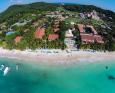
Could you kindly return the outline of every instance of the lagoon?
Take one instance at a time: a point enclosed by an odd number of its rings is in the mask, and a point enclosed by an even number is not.
[[[97,62],[89,63],[91,62],[82,62],[77,64],[65,65],[51,65],[39,64],[32,62],[25,62],[21,60],[12,59],[6,58],[0,58],[0,65],[3,64],[6,66],[10,67],[10,69],[9,73],[5,76],[4,77],[2,71],[0,71],[0,93],[115,93],[115,81],[114,79],[110,79],[108,78],[110,75],[114,77],[115,75],[115,60],[111,60],[104,62],[101,61]],[[15,68],[18,63],[19,68],[17,71],[16,68]]]

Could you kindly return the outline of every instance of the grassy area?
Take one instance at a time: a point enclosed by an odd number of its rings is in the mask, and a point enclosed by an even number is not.
[[[101,25],[105,23],[104,22],[103,20],[96,20],[92,19],[91,22],[93,26]]]
[[[77,18],[70,17],[70,18],[65,19],[65,22],[68,23],[73,22],[77,23],[81,21],[81,19],[79,17]]]
[[[66,19],[65,20],[66,23],[74,22],[80,24],[80,23],[83,24],[96,26],[100,26],[100,25],[104,24],[103,20],[99,20],[89,19],[81,19],[80,17],[76,17],[76,18],[71,17]]]

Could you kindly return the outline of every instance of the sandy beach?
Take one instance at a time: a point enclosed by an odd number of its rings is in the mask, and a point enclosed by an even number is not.
[[[34,50],[34,51],[29,49],[24,51],[16,50],[9,50],[1,48],[0,49],[0,57],[4,57],[17,59],[22,60],[32,61],[41,62],[45,62],[59,64],[57,63],[61,64],[65,63],[68,64],[80,62],[93,62],[107,60],[111,60],[113,59],[114,61],[115,57],[115,52],[96,52],[98,51],[94,52],[92,51],[74,50],[64,50],[56,49],[48,50],[50,49],[46,50],[47,49],[43,50],[43,49],[41,50],[37,49],[39,50]]]

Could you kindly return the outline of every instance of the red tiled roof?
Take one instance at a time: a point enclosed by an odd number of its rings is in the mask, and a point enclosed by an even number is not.
[[[14,43],[17,43],[21,41],[22,37],[23,36],[17,36],[14,41],[16,42]]]
[[[83,24],[78,24],[78,27],[80,31],[80,33],[83,33],[84,31],[84,27],[85,27]],[[98,34],[96,30],[95,30],[93,26],[87,25],[86,26],[87,27],[90,27],[91,28],[94,33],[94,34]]]
[[[51,34],[48,36],[48,40],[55,40],[59,38],[59,35],[57,34]]]
[[[84,25],[80,24],[78,24],[78,26],[80,33],[83,33],[84,31]]]
[[[99,35],[94,35],[94,37],[97,43],[104,43],[103,38]]]
[[[99,35],[98,34],[96,30],[95,30],[93,26],[87,25],[86,26],[86,27],[90,27],[92,29],[93,33],[89,34],[88,35],[85,31],[84,33],[84,29],[85,25],[81,24],[78,24],[78,26],[80,33],[81,39],[83,42],[90,43],[94,43],[95,40],[97,43],[104,43],[103,38]],[[94,32],[94,36],[93,34]]]
[[[42,39],[42,38],[45,34],[45,28],[38,28],[35,33],[35,38],[37,38]]]
[[[89,43],[94,43],[94,39],[93,35],[87,34],[81,34],[81,40],[86,42]]]
[[[90,27],[94,33],[94,34],[98,34],[96,30],[95,30],[93,26],[87,25],[87,27]]]

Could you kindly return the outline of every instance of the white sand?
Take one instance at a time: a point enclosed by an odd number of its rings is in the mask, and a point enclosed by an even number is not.
[[[105,52],[107,53],[102,52],[98,52],[84,51],[83,50],[77,51],[65,50],[63,51],[59,49],[55,50],[57,49],[47,50],[34,50],[36,51],[28,50],[23,51],[17,50],[9,50],[1,48],[0,49],[0,57],[17,58],[15,59],[27,60],[31,61],[42,62],[54,63],[58,64],[57,63],[61,64],[65,63],[69,64],[67,63],[78,62],[92,62],[104,60],[108,60],[115,59],[115,52]]]

